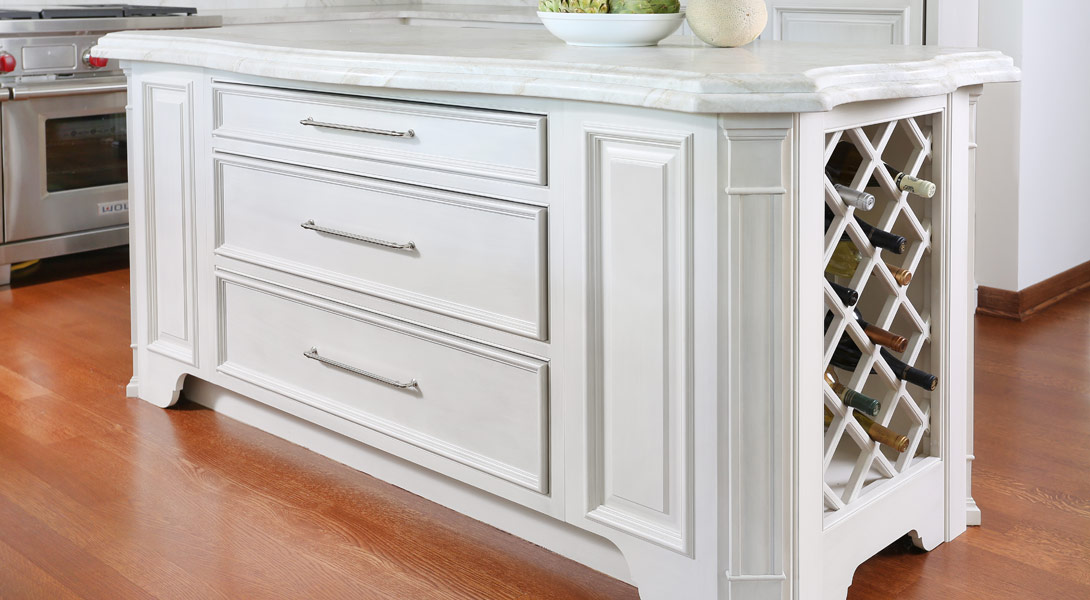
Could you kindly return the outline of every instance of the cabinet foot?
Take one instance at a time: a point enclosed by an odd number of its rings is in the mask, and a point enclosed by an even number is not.
[[[944,541],[944,534],[941,526],[931,526],[914,530],[909,532],[912,543],[918,548],[928,551],[932,550]]]
[[[179,400],[186,374],[183,373],[175,377],[163,377],[143,379],[139,382],[139,388],[138,397],[143,400],[161,408],[167,408],[175,404]]]
[[[11,269],[11,264],[4,264],[0,266],[0,287],[2,287],[10,285]]]
[[[822,600],[846,600],[848,594],[848,590],[851,585],[854,578],[854,569],[844,574],[839,575],[833,572],[827,572],[823,574],[824,578]]]
[[[638,589],[640,600],[718,600],[721,596],[719,587],[723,579],[715,577],[714,569],[700,568],[696,560],[672,550],[637,541],[613,538],[613,541],[621,552],[627,562],[632,579]],[[766,596],[747,596],[751,598],[763,598]]]

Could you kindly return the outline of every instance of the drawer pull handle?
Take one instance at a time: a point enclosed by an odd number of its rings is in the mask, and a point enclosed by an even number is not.
[[[312,219],[300,224],[302,228],[319,232],[333,235],[380,246],[393,249],[404,250],[416,250],[416,244],[412,241],[401,243],[391,242],[375,238],[368,237],[328,228],[316,225]]]
[[[411,129],[404,131],[385,130],[379,129],[356,126],[325,122],[317,121],[310,117],[300,121],[300,125],[356,132],[394,137],[415,138],[415,132]]]
[[[418,388],[417,380],[413,379],[407,383],[388,378],[353,367],[349,365],[320,356],[318,352],[317,348],[313,347],[302,354],[307,358],[366,377],[373,380],[401,389]]]

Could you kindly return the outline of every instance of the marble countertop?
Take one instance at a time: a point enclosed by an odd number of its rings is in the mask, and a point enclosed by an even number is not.
[[[568,46],[544,30],[370,24],[362,20],[229,26],[217,29],[117,32],[101,38],[94,55],[114,59],[197,66],[232,72],[284,79],[374,87],[541,97],[631,105],[699,113],[823,111],[847,102],[944,94],[964,85],[1017,80],[1021,75],[1011,59],[996,51],[925,46],[859,46],[762,41],[737,49],[710,48],[691,36],[673,36],[654,48],[585,48]]]
[[[201,12],[201,14],[221,15],[224,25],[354,20],[366,19],[435,19],[453,21],[475,21],[486,22],[540,24],[535,7],[521,6],[457,5],[447,4],[377,4],[373,5],[274,8],[268,9],[227,9]]]

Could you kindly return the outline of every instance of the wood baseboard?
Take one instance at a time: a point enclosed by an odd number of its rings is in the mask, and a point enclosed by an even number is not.
[[[1074,293],[1090,286],[1090,262],[1086,262],[1031,286],[1019,291],[1012,291],[984,286],[978,286],[978,303],[977,314],[1007,318],[1021,321]]]

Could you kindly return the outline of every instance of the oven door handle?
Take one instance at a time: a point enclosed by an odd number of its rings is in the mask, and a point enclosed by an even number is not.
[[[76,95],[109,93],[127,91],[126,78],[105,78],[99,81],[89,82],[70,82],[41,84],[13,87],[11,100],[26,100],[39,98]]]

